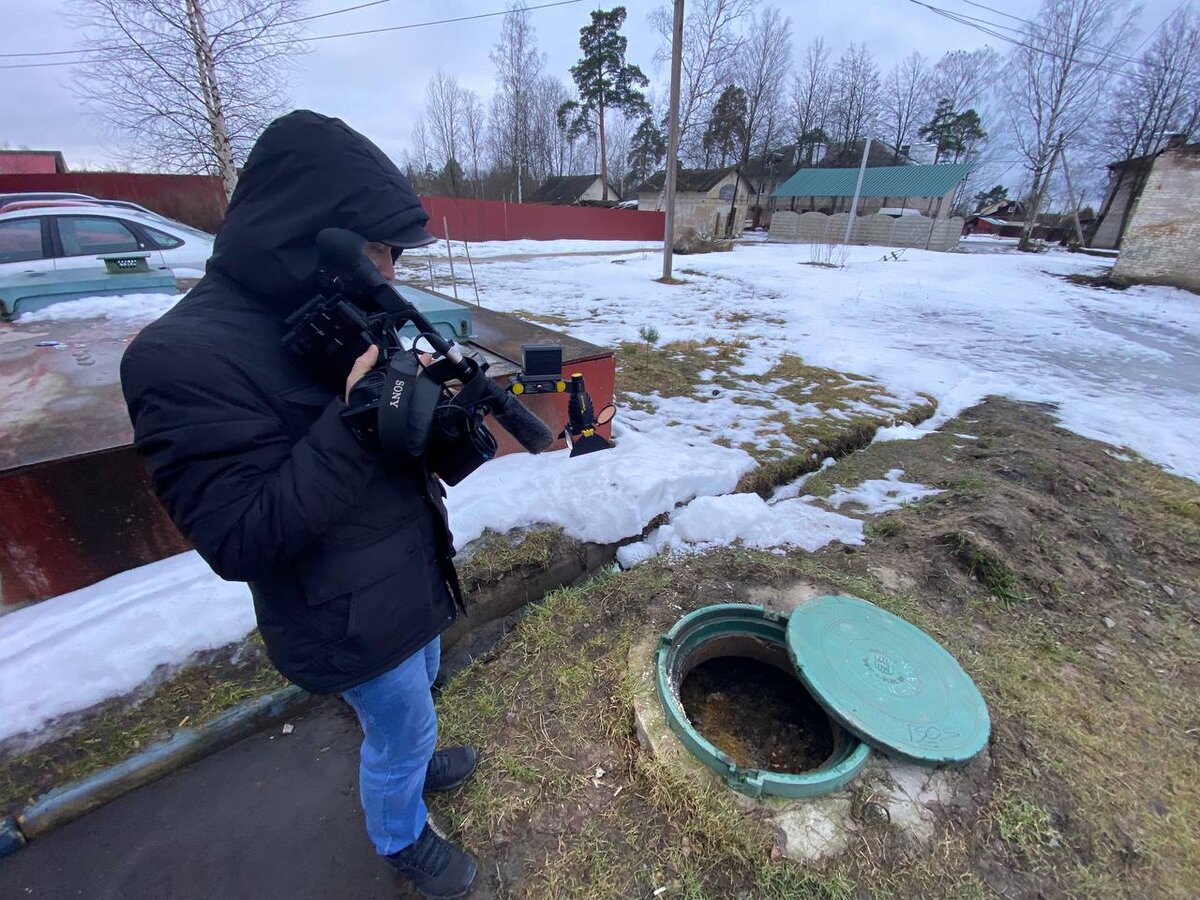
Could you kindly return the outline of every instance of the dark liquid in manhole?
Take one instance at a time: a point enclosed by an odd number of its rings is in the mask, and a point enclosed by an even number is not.
[[[680,691],[680,699],[691,723],[708,740],[735,760],[739,766],[782,772],[800,772],[817,768],[832,755],[833,735],[828,717],[798,680],[775,666],[751,658],[719,657],[698,664],[684,679]]]

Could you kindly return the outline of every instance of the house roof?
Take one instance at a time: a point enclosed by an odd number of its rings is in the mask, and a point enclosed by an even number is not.
[[[939,197],[944,195],[959,183],[969,172],[971,165],[966,163],[959,164],[868,167],[865,171],[860,197]],[[854,197],[859,168],[806,168],[798,171],[774,192],[775,197]]]
[[[738,171],[736,166],[719,169],[678,169],[676,176],[676,192],[708,192],[731,173]],[[654,174],[637,188],[637,193],[647,193],[662,192],[665,180],[665,171]]]
[[[575,204],[594,182],[601,177],[597,174],[581,175],[557,176],[547,179],[530,198],[528,202],[567,205]],[[609,186],[609,195],[615,203],[622,199],[610,181]]]

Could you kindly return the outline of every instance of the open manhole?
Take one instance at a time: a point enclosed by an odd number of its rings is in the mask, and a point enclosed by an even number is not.
[[[830,718],[798,679],[790,660],[786,642],[787,619],[767,613],[761,606],[724,604],[701,609],[684,617],[661,641],[657,655],[658,689],[670,727],[694,756],[723,777],[737,790],[750,796],[815,797],[841,788],[860,771],[868,758],[868,747]]]
[[[861,770],[869,755],[867,741],[892,755],[927,764],[964,763],[984,748],[990,732],[990,721],[982,695],[954,658],[928,635],[906,621],[861,599],[843,596],[817,597],[787,616],[770,613],[760,606],[717,604],[687,614],[660,640],[656,656],[656,686],[669,726],[693,755],[727,780],[733,788],[751,796],[814,797],[840,789]]]

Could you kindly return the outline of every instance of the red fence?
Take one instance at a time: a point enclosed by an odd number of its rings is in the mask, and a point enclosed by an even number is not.
[[[422,201],[430,215],[429,232],[444,238],[443,219],[447,220],[451,239],[472,241],[581,239],[588,240],[662,241],[664,229],[664,213],[589,207],[574,207],[426,196]],[[0,193],[40,191],[78,192],[102,198],[133,201],[166,216],[214,233],[223,218],[225,200],[218,178],[206,176],[93,172],[34,175],[0,175]]]
[[[444,238],[443,216],[453,240],[482,241],[528,239],[541,240],[574,239],[643,241],[662,241],[665,225],[664,213],[594,207],[575,207],[438,197],[426,197],[421,199],[430,216],[427,228],[434,235]]]
[[[161,214],[209,232],[215,231],[224,216],[225,198],[219,179],[209,176],[99,172],[52,174],[0,175],[0,193],[46,191],[83,193],[103,199],[124,200],[134,202]]]

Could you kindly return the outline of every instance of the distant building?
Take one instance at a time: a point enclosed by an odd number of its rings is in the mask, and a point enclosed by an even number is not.
[[[608,184],[608,199],[604,200],[604,182],[600,175],[574,175],[548,178],[526,202],[560,205],[603,205],[616,206],[623,198],[610,181]]]
[[[1161,154],[1186,146],[1186,135],[1176,135],[1168,139],[1163,147],[1156,152],[1108,164],[1110,180],[1105,200],[1101,207],[1096,228],[1088,246],[1101,249],[1119,249],[1122,245],[1125,232],[1138,201],[1142,194],[1155,162]]]
[[[877,213],[883,208],[911,210],[933,217],[948,215],[956,189],[972,168],[966,163],[923,166],[909,165],[868,167],[865,172],[857,212],[860,216]],[[828,168],[824,166],[799,170],[774,192],[776,209],[797,212],[812,211],[830,214],[849,211],[858,181],[859,168]]]
[[[1157,153],[1109,166],[1114,172],[1114,181],[1091,246],[1120,246],[1120,254],[1112,270],[1113,279],[1130,283],[1153,283],[1170,285],[1200,292],[1200,142],[1188,145],[1181,134]]]
[[[699,170],[678,170],[676,185],[675,230],[677,235],[683,228],[693,227],[699,234],[715,238],[738,237],[743,233],[750,198],[755,186],[735,167],[721,169]],[[664,188],[665,172],[658,172],[637,188],[639,210],[665,210]]]
[[[841,243],[851,216],[857,214],[851,230],[851,242],[858,244],[945,250],[957,245],[964,220],[949,215],[954,193],[971,168],[970,164],[948,164],[944,165],[867,167],[860,186],[857,168],[802,168],[774,192],[776,207],[769,234],[770,241],[817,244]],[[859,204],[854,206],[856,192]]]
[[[66,173],[68,169],[61,151],[39,150],[0,150],[0,174],[55,174]]]

